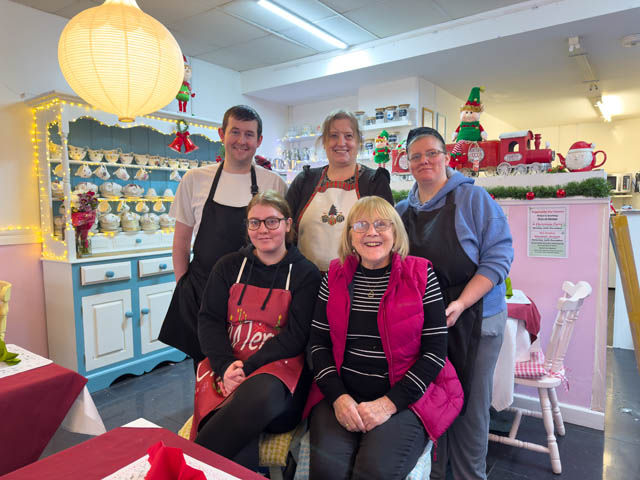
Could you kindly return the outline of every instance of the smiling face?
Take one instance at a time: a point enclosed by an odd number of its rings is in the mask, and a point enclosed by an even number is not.
[[[372,217],[364,217],[355,219],[354,223],[365,221],[369,223],[369,227],[367,231],[361,233],[354,231],[351,224],[350,233],[352,246],[360,257],[361,263],[365,268],[372,269],[382,268],[386,266],[390,263],[391,253],[394,243],[394,227],[392,223],[389,229],[382,231],[376,231],[373,223],[379,220],[388,220],[381,218],[378,214]]]
[[[463,110],[460,115],[461,121],[466,122],[471,122],[478,121],[480,117],[480,112],[476,112],[471,110]]]
[[[279,222],[278,227],[274,230],[269,230],[266,226],[263,220],[257,230],[248,230],[249,239],[256,249],[258,254],[271,255],[282,253],[286,250],[285,241],[287,232],[291,231],[292,219],[290,218]],[[269,205],[256,204],[249,211],[247,217],[249,219],[267,220],[267,218],[283,218],[284,216],[279,210]]]
[[[332,121],[330,125],[328,135],[323,141],[324,148],[330,165],[334,167],[345,167],[351,165],[355,165],[360,143],[355,133],[350,119],[346,118],[339,118]]]
[[[219,134],[225,148],[225,160],[237,165],[249,165],[262,141],[262,137],[258,135],[258,122],[255,120],[245,121],[239,120],[231,116],[225,130],[219,129]]]
[[[419,185],[423,184],[438,185],[446,183],[447,179],[446,174],[446,164],[447,158],[446,154],[440,153],[433,158],[429,158],[426,153],[437,151],[441,152],[445,151],[444,145],[436,138],[430,135],[419,138],[412,142],[408,149],[409,167],[411,173]]]

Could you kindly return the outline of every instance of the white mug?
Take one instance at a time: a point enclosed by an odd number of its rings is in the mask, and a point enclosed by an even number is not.
[[[145,181],[149,179],[149,175],[147,171],[144,169],[140,169],[136,172],[135,177],[135,179],[143,181]]]
[[[84,178],[89,178],[93,175],[92,174],[91,170],[88,165],[80,165],[76,171],[76,176],[78,176]]]
[[[95,170],[93,173],[99,178],[103,180],[107,180],[111,177],[105,165],[99,165]]]
[[[61,163],[57,165],[56,166],[53,171],[54,175],[61,177],[63,176],[63,167]]]
[[[102,201],[104,202],[99,202],[98,205],[97,209],[100,215],[101,214],[102,215],[107,214],[111,212],[111,207],[109,202],[107,201]]]
[[[153,211],[157,213],[162,213],[166,211],[166,209],[162,201],[158,200],[153,205]]]
[[[181,179],[181,177],[178,171],[176,170],[172,170],[169,177],[170,179],[170,180],[179,182]]]
[[[137,201],[135,208],[136,212],[141,213],[147,213],[149,212],[149,208],[145,201],[139,201],[138,203]]]
[[[129,180],[130,176],[127,171],[125,167],[120,167],[114,172],[114,176],[121,180],[125,181]]]

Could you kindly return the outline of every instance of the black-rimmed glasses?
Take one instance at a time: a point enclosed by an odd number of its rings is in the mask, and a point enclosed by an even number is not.
[[[283,217],[281,218],[275,217],[269,217],[265,219],[249,218],[245,221],[246,225],[249,230],[258,230],[263,222],[265,227],[270,230],[275,230],[279,227],[281,220],[287,220]]]

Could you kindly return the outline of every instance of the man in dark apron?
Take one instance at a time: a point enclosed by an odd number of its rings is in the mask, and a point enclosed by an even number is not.
[[[262,120],[254,109],[247,106],[235,106],[226,111],[219,134],[225,148],[225,160],[219,164],[188,171],[182,180],[169,214],[176,218],[173,246],[173,260],[175,276],[177,281],[172,300],[159,335],[161,341],[178,349],[192,357],[195,365],[205,358],[201,351],[197,334],[197,318],[202,294],[212,268],[219,258],[242,247],[247,242],[244,221],[246,214],[246,206],[258,190],[274,189],[284,194],[287,186],[277,174],[254,165],[253,158],[262,141]],[[189,263],[192,237],[195,231],[193,258]]]

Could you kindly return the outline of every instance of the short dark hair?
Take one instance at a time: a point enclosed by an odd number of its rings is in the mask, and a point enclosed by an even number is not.
[[[257,136],[262,137],[262,120],[256,110],[249,106],[245,105],[237,105],[228,109],[225,113],[223,119],[222,130],[225,131],[231,117],[240,121],[257,121]]]
[[[408,153],[411,144],[416,140],[421,137],[427,136],[431,136],[435,138],[441,142],[443,150],[446,150],[446,144],[441,134],[436,130],[430,127],[419,127],[411,130],[408,134],[406,142],[406,148]]]

